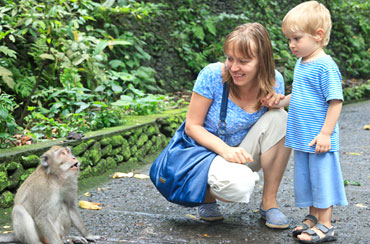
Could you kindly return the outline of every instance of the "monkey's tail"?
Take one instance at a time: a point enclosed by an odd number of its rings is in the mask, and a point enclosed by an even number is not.
[[[18,241],[13,233],[12,233],[8,235],[0,235],[0,243],[21,243],[19,242]]]

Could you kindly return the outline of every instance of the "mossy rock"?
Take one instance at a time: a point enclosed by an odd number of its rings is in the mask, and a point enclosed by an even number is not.
[[[130,149],[130,151],[131,155],[135,155],[138,149],[136,145],[133,145]]]
[[[162,126],[168,125],[171,123],[165,118],[159,118],[155,120],[156,124],[158,124]]]
[[[142,147],[148,140],[148,136],[145,134],[141,134],[139,138],[138,139],[137,143],[136,144],[138,148]]]
[[[128,142],[129,146],[133,146],[136,145],[138,136],[135,134],[131,136],[128,140]]]
[[[82,179],[89,178],[92,174],[92,170],[90,165],[88,166],[83,170],[80,172],[80,174],[79,178]]]
[[[112,155],[112,150],[113,148],[111,144],[109,144],[103,148],[101,153],[102,157],[108,156]]]
[[[40,158],[36,155],[31,155],[27,156],[22,156],[22,164],[25,169],[32,168],[36,168],[34,167],[38,166],[39,162],[40,162]]]
[[[138,162],[138,158],[134,157],[131,157],[127,162],[127,163],[132,164],[137,164]]]
[[[135,154],[136,157],[140,159],[144,158],[146,154],[146,152],[145,147],[141,147],[143,148],[138,149],[136,153]]]
[[[92,175],[94,176],[98,176],[105,172],[106,170],[106,159],[101,159],[97,165],[93,167],[92,168]]]
[[[8,177],[7,172],[1,171],[0,172],[0,192],[2,192],[8,185]]]
[[[131,136],[132,135],[132,131],[131,130],[127,130],[122,133],[120,134],[123,136],[127,138]]]
[[[80,163],[80,170],[83,170],[89,166],[90,162],[90,160],[88,158],[84,157],[77,157],[77,158]]]
[[[12,161],[14,162],[7,163],[5,167],[7,172],[9,173],[13,172],[18,169],[18,167],[20,164],[16,162]]]
[[[137,129],[136,129],[134,133],[137,137],[140,136],[143,132],[143,128],[139,128]]]
[[[121,153],[125,161],[126,161],[130,158],[131,154],[131,151],[129,145],[123,145],[121,148]]]
[[[98,163],[102,156],[101,151],[101,144],[98,142],[96,142],[91,148],[89,151],[90,155],[90,158],[93,165],[96,165]]]
[[[0,172],[7,172],[6,165],[4,163],[0,163]]]
[[[85,151],[85,152],[82,156],[83,158],[90,159],[91,157],[91,155],[90,150],[89,150]]]
[[[95,143],[97,141],[95,139],[91,139],[86,142],[88,147],[89,147]]]
[[[117,163],[115,159],[112,157],[108,157],[106,160],[106,168],[108,169],[112,169],[116,167],[117,167]]]
[[[114,148],[119,146],[122,145],[122,144],[125,139],[120,135],[116,135],[112,137],[112,140],[111,144]]]
[[[122,146],[129,147],[129,143],[125,138],[122,142]]]
[[[10,191],[6,191],[2,193],[0,197],[0,208],[8,208],[12,206],[13,204],[14,197],[13,193],[10,192]]]
[[[144,148],[145,155],[147,155],[150,151],[151,148],[153,144],[152,141],[148,140],[142,148]]]
[[[9,176],[9,180],[7,189],[12,190],[18,189],[16,188],[19,187],[22,181],[21,180],[22,175],[26,172],[25,171],[22,166],[23,165],[18,165],[18,167],[16,171],[11,175]]]
[[[119,163],[123,162],[124,158],[124,156],[119,154],[116,154],[114,157],[114,158],[117,163]]]
[[[112,151],[110,155],[108,156],[114,156],[120,154],[122,150],[122,147],[117,147],[119,148],[112,149]]]
[[[152,146],[150,150],[150,154],[151,153],[157,152],[162,149],[162,139],[158,136],[156,137],[152,137],[151,142],[152,142]]]
[[[105,145],[111,144],[112,140],[110,137],[106,137],[102,139],[101,138],[100,142],[102,146],[107,146]]]
[[[20,184],[22,184],[33,172],[37,169],[35,168],[28,168],[30,169],[26,169],[20,177]]]
[[[88,144],[83,142],[84,143],[81,143],[78,145],[74,147],[73,146],[72,152],[75,156],[79,156],[84,153],[87,149],[88,148]]]
[[[146,131],[145,133],[149,136],[151,136],[159,133],[159,131],[158,127],[152,126],[148,126]]]
[[[146,154],[151,153],[155,151],[153,146],[153,142],[152,141],[148,141],[145,145],[146,150]]]

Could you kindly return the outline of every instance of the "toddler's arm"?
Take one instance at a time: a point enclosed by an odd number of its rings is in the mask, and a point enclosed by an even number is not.
[[[291,95],[292,94],[285,96],[281,94],[273,93],[275,94],[269,94],[264,98],[261,101],[262,105],[266,106],[270,108],[280,108],[288,106],[290,101]]]
[[[318,135],[310,142],[308,146],[312,146],[316,143],[315,153],[324,153],[330,151],[331,147],[331,145],[330,138],[332,133],[339,118],[341,111],[343,101],[341,100],[333,100],[329,101],[330,104],[327,112],[325,121],[319,135]]]

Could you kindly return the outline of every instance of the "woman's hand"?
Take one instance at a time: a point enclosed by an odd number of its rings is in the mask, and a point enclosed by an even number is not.
[[[226,160],[230,162],[242,164],[244,164],[249,162],[253,162],[253,159],[251,155],[242,148],[240,147],[232,147],[228,146],[226,150],[223,152],[221,156]]]

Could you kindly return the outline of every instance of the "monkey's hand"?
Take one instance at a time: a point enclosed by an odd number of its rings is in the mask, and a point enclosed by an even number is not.
[[[88,244],[88,240],[82,237],[76,236],[70,236],[66,238],[63,242],[65,244]]]
[[[93,235],[88,234],[90,235],[85,236],[86,240],[88,240],[90,242],[95,242],[97,240],[105,240],[107,239],[101,236]]]
[[[64,244],[86,244],[90,242],[95,242],[97,240],[105,240],[107,239],[101,236],[100,236],[89,235],[84,238],[85,237],[74,236],[70,236],[68,237],[64,240],[63,241]]]

